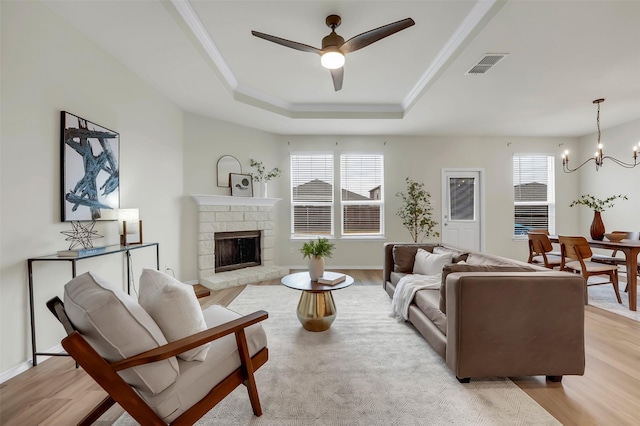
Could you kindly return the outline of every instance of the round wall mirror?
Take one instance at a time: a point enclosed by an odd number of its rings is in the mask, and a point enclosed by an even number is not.
[[[229,155],[225,155],[220,158],[217,163],[217,187],[230,187],[230,173],[237,173],[241,174],[242,170],[240,162],[233,156]]]

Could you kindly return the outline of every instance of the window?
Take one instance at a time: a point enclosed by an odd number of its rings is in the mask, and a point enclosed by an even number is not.
[[[340,158],[341,208],[342,228],[342,236],[381,236],[383,232],[383,156],[373,154],[342,154]]]
[[[293,237],[300,237],[333,236],[334,232],[333,217],[334,193],[333,187],[334,177],[334,164],[333,154],[328,153],[310,154],[296,154],[292,153],[290,157],[291,165],[291,207],[292,227],[291,232]]]
[[[551,234],[555,234],[555,172],[554,157],[547,155],[523,154],[513,156],[514,213],[514,237],[526,236],[529,230],[536,229],[548,230]]]

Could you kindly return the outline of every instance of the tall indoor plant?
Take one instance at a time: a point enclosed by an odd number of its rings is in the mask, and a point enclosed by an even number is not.
[[[328,239],[324,238],[319,238],[315,241],[309,241],[304,243],[300,251],[303,253],[303,258],[309,258],[309,274],[312,281],[315,281],[324,274],[324,268],[325,264],[324,259],[326,257],[331,257],[335,245],[333,243],[329,243]]]
[[[614,206],[614,202],[616,199],[627,200],[628,196],[620,194],[611,196],[605,199],[599,199],[589,194],[581,195],[578,199],[571,202],[570,207],[577,205],[584,205],[594,210],[594,217],[590,229],[590,235],[593,240],[602,240],[605,233],[605,227],[600,214],[606,209]]]
[[[260,182],[261,186],[261,198],[267,198],[267,182],[273,179],[282,175],[282,171],[280,168],[276,167],[267,172],[261,161],[257,161],[253,159],[250,159],[250,167],[256,168],[257,172],[253,176],[255,182]]]
[[[414,242],[422,241],[426,237],[434,236],[438,237],[440,234],[433,229],[439,223],[433,220],[433,210],[430,193],[424,190],[424,184],[416,182],[407,177],[405,180],[407,185],[406,192],[399,192],[395,195],[402,199],[402,204],[397,213],[406,229],[408,230]]]

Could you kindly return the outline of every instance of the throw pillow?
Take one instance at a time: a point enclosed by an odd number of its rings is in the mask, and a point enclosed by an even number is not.
[[[155,321],[169,342],[175,341],[207,329],[201,308],[192,286],[183,283],[168,275],[153,269],[144,269],[140,278],[140,293],[139,300],[141,305]],[[204,361],[206,357],[209,347],[208,343],[177,355],[185,361]]]
[[[466,260],[469,255],[469,253],[449,248],[447,247],[439,246],[434,248],[433,253],[439,254],[444,253],[451,252],[453,257],[452,262],[456,264],[460,262],[461,261],[466,261]]]
[[[415,258],[413,272],[414,274],[429,275],[434,275],[442,273],[443,267],[452,262],[452,252],[438,254],[434,254],[418,248]]]
[[[429,251],[433,251],[433,245],[427,244],[422,245],[412,244],[397,244],[393,246],[392,252],[394,265],[393,272],[404,273],[411,273],[413,272],[415,256],[419,248]]]
[[[93,348],[105,359],[114,362],[166,344],[167,340],[158,326],[150,316],[135,299],[104,279],[91,272],[87,272],[76,277],[64,286],[64,300],[65,310],[72,323]],[[142,365],[118,372],[126,382],[140,391],[154,396],[174,383],[179,375],[178,361],[172,357],[166,360]]]

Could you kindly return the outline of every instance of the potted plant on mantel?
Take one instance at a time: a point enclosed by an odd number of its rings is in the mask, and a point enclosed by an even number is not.
[[[250,166],[256,168],[258,172],[254,176],[254,181],[260,182],[261,186],[261,198],[267,198],[267,182],[273,179],[282,175],[282,170],[277,167],[274,168],[268,172],[266,172],[262,162],[250,158]]]
[[[324,265],[325,267],[324,257],[332,257],[332,251],[335,245],[333,243],[329,243],[328,239],[324,238],[319,238],[315,241],[311,241],[304,243],[300,251],[303,253],[303,258],[309,258],[309,273],[311,281],[315,281],[324,274]]]
[[[433,230],[438,223],[433,220],[433,207],[431,206],[430,193],[424,190],[424,184],[413,181],[407,177],[405,179],[407,186],[407,193],[399,192],[395,195],[402,199],[402,204],[396,214],[402,219],[403,226],[409,231],[414,243],[417,243],[419,238],[421,242],[426,237],[434,236],[437,237],[441,234]]]
[[[605,232],[605,227],[600,214],[607,208],[613,207],[615,199],[628,200],[627,196],[623,194],[611,196],[603,200],[595,197],[589,194],[580,195],[580,198],[571,202],[570,207],[577,205],[584,205],[594,210],[594,218],[590,228],[590,235],[593,240],[603,240]]]

